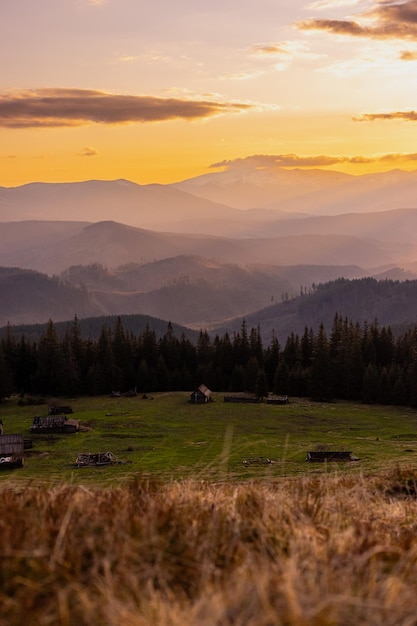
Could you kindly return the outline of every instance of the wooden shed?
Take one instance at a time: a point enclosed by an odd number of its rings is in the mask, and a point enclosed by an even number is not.
[[[352,452],[348,451],[325,451],[322,450],[318,451],[308,451],[306,457],[306,461],[313,462],[342,462],[358,460],[357,458],[352,456]]]
[[[0,468],[22,467],[24,463],[24,438],[23,434],[8,434],[6,435],[0,435]]]
[[[284,405],[288,404],[288,396],[284,395],[286,396],[271,397],[266,399],[266,404],[273,405]]]
[[[211,401],[211,391],[206,385],[202,384],[195,390],[191,393],[190,399],[191,403],[196,404],[203,404],[207,403]]]
[[[34,417],[32,425],[30,429],[31,433],[35,434],[54,433],[76,433],[79,429],[79,420],[67,419],[65,415],[56,415],[58,416],[53,416],[39,417],[41,416]]]
[[[53,405],[48,408],[48,413],[53,416],[58,415],[72,414],[73,412],[72,406],[66,405]]]

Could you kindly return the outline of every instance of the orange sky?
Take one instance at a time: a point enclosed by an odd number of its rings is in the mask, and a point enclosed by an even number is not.
[[[359,174],[396,168],[417,169],[417,114],[413,108],[417,100],[417,0],[405,2],[345,0],[321,0],[310,2],[295,0],[213,0],[209,6],[199,0],[179,0],[170,4],[157,0],[150,4],[137,0],[18,0],[0,3],[0,44],[2,63],[0,94],[0,186],[14,186],[33,181],[63,181],[125,178],[139,183],[174,182],[214,170],[211,166],[257,155],[266,155],[273,166],[326,167]]]

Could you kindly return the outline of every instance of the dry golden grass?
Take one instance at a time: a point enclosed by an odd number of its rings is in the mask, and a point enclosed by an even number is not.
[[[412,468],[373,478],[325,476],[314,478],[281,479],[271,482],[232,484],[188,482],[160,483],[139,476],[129,487],[101,490],[65,485],[49,488],[30,486],[18,490],[2,487],[0,494],[0,625],[125,626],[332,626],[355,625],[414,626],[417,622],[417,528],[416,471]]]

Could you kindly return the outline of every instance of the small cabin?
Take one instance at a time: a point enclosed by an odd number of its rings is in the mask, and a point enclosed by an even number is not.
[[[284,405],[288,404],[288,396],[284,395],[285,396],[271,397],[266,399],[266,404],[271,405]]]
[[[20,434],[10,434],[6,435],[0,435],[0,468],[7,468],[22,467],[24,463],[24,436]]]
[[[49,407],[48,410],[49,415],[53,416],[58,415],[72,414],[73,412],[72,406],[66,405],[55,405]]]
[[[76,433],[79,429],[79,421],[71,419],[67,419],[65,415],[58,415],[56,416],[39,417],[41,416],[34,417],[30,432],[34,434],[55,433]]]
[[[322,450],[318,451],[308,451],[306,457],[306,461],[313,462],[344,462],[357,460],[357,458],[352,456],[352,452],[348,451],[325,451]]]
[[[197,404],[203,404],[207,403],[211,401],[211,391],[206,385],[202,384],[190,395],[190,403]]]
[[[229,396],[224,396],[224,402],[232,403],[249,404],[256,404],[260,403],[260,399],[254,396],[250,395],[233,395]]]

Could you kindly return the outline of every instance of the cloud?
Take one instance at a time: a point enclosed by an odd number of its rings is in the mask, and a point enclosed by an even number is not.
[[[359,4],[362,0],[318,0],[311,3],[307,8],[316,10],[320,10],[332,8],[337,8],[345,6],[351,6]]]
[[[138,55],[126,54],[121,55],[114,59],[116,63],[134,63],[141,62],[152,63],[169,62],[173,60],[173,57],[154,51],[150,51],[146,53]]]
[[[242,72],[219,76],[220,81],[226,80],[243,81],[255,79],[263,75],[263,72],[259,70],[255,70],[253,71],[248,71],[246,72],[242,71]]]
[[[288,54],[288,50],[285,48],[285,44],[275,43],[265,43],[263,44],[254,44],[249,50],[251,54],[260,55],[273,55]]]
[[[96,156],[99,154],[97,150],[93,148],[89,147],[84,147],[81,152],[80,155],[81,156],[89,157]]]
[[[12,128],[61,127],[81,126],[94,123],[107,124],[146,123],[179,119],[188,120],[204,119],[222,114],[243,111],[253,108],[252,104],[205,100],[110,94],[102,91],[82,89],[43,88],[36,90],[27,90],[0,95],[0,126]]]
[[[121,55],[123,56],[119,56],[117,60],[122,63],[129,63],[136,62],[140,57],[136,55]]]
[[[357,20],[310,19],[296,23],[296,27],[302,30],[317,30],[329,32],[334,34],[375,39],[398,39],[417,40],[417,0],[408,0],[404,2],[398,2],[386,0],[376,3],[369,11],[359,15]],[[365,20],[364,24],[361,20]]]
[[[369,114],[365,114],[353,118],[354,121],[363,122],[379,120],[392,120],[413,121],[417,121],[417,111],[399,111],[401,112],[379,113]]]
[[[409,51],[405,50],[407,51],[402,51],[400,55],[400,59],[403,60],[408,61],[412,61],[417,60],[417,51]]]
[[[308,62],[326,58],[326,55],[311,52],[307,42],[298,40],[285,40],[278,42],[274,42],[258,43],[251,46],[247,51],[251,56],[269,64],[267,68],[263,65],[263,72],[248,72],[244,74],[229,76],[227,78],[239,79],[250,78],[254,78],[269,71],[281,72],[289,69],[292,63],[299,61]]]
[[[294,154],[268,155],[254,155],[243,158],[231,160],[226,160],[211,164],[209,168],[216,169],[220,168],[231,169],[254,169],[252,168],[261,169],[302,167],[310,168],[331,166],[339,164],[348,164],[359,165],[386,162],[392,162],[417,161],[417,153],[401,153],[397,154],[388,154],[371,157],[359,155],[355,156],[317,155],[313,156],[301,156]]]

